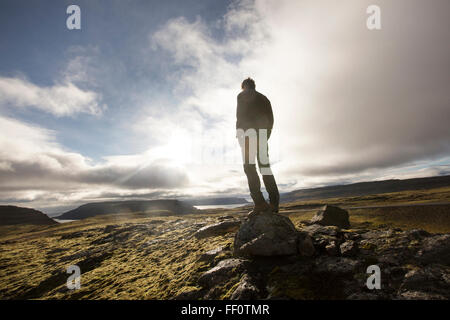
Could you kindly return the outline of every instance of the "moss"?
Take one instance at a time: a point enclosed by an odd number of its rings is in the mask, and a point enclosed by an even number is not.
[[[275,270],[270,273],[268,282],[268,286],[271,296],[275,297],[299,300],[303,300],[342,299],[343,296],[341,290],[342,289],[341,280],[331,273],[306,273],[301,275],[283,272],[279,270]]]
[[[239,286],[240,282],[240,277],[238,276],[236,276],[234,277],[224,285],[224,289],[223,292],[226,292],[222,295],[221,295],[220,299],[225,300],[227,300],[231,298],[231,296],[238,286]]]
[[[359,245],[359,248],[366,250],[370,250],[373,251],[377,249],[377,245],[373,243],[366,241],[365,242],[361,242]]]

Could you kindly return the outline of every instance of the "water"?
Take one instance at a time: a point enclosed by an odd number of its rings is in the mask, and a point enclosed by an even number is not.
[[[59,223],[66,223],[76,221],[78,220],[61,219],[52,219]]]
[[[214,209],[218,208],[229,209],[240,207],[245,205],[249,205],[251,203],[242,203],[238,204],[234,204],[212,205],[202,205],[194,206],[195,208],[200,209]]]

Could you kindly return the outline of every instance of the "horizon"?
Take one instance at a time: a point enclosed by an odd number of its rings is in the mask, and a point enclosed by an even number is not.
[[[52,218],[54,218],[66,212],[87,204],[95,203],[114,202],[137,201],[169,200],[190,201],[196,200],[217,199],[225,199],[236,198],[245,200],[246,202],[240,204],[252,204],[252,199],[247,194],[241,194],[243,195],[227,196],[222,196],[186,197],[186,196],[170,198],[141,198],[111,199],[99,199],[89,202],[82,202],[68,206],[62,207],[50,207],[51,212],[47,211],[46,208],[33,208],[29,207],[30,209],[34,209],[42,212]],[[395,179],[395,178],[384,180],[378,180],[355,182],[347,184],[331,184],[309,188],[301,188],[281,193],[281,196],[294,192],[312,190],[330,187],[334,187],[347,186],[362,183],[382,182],[391,181],[402,181],[416,179],[424,179],[440,177],[450,177],[450,175],[440,175],[438,176],[432,176],[415,178],[401,179]],[[223,205],[218,204],[205,206],[214,206],[218,208]],[[195,207],[205,205],[192,205]],[[237,203],[233,203],[234,206]]]
[[[343,4],[308,1],[175,1],[110,1],[106,7],[99,2],[76,1],[81,10],[81,30],[69,30],[66,25],[68,1],[48,1],[32,2],[7,0],[0,3],[0,39],[3,50],[0,75],[0,204],[53,210],[106,199],[126,200],[138,197],[151,199],[189,197],[248,197],[248,188],[240,159],[240,151],[235,136],[236,97],[243,79],[249,76],[256,80],[256,90],[266,95],[272,103],[275,121],[273,135],[269,142],[274,172],[281,192],[362,182],[450,175],[449,107],[450,75],[449,21],[446,17],[450,3],[444,0],[435,1],[433,8],[422,1],[376,1],[382,10],[382,30],[368,30],[366,9],[372,2],[366,0]]]

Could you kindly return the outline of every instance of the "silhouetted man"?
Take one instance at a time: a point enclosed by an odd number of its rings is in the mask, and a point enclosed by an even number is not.
[[[275,179],[271,171],[268,155],[268,147],[267,142],[271,134],[274,120],[270,101],[262,94],[255,90],[255,83],[253,79],[247,78],[242,82],[241,86],[242,90],[237,97],[237,119],[236,123],[237,135],[242,151],[244,164],[244,171],[247,177],[251,196],[254,202],[254,208],[249,214],[249,216],[267,211],[278,212],[279,200],[279,193]],[[261,186],[255,163],[255,156],[257,160],[259,170],[263,177],[263,181],[267,192],[269,193],[270,207],[266,202],[260,189]]]

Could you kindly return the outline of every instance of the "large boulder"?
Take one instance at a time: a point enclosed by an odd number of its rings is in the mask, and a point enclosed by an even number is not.
[[[347,229],[350,227],[349,216],[348,212],[345,210],[335,206],[325,205],[322,209],[317,212],[310,222],[312,224],[318,224],[324,226],[336,226],[343,229]]]
[[[250,218],[242,224],[239,230],[236,234],[234,244],[234,250],[236,255],[251,256],[270,256],[293,255],[298,253],[297,245],[299,234],[291,221],[288,217],[270,213],[258,215]]]

